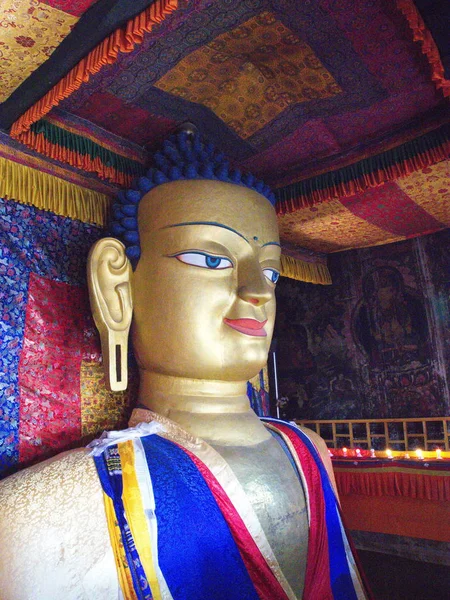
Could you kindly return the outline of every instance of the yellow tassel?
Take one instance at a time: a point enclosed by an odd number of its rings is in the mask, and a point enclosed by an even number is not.
[[[111,202],[111,198],[99,192],[73,184],[55,176],[4,158],[0,156],[0,197],[9,199],[66,217],[101,226],[106,226]],[[327,285],[332,283],[330,274],[326,265],[319,263],[312,263],[304,261],[282,254],[281,259],[281,275],[286,277],[305,282]]]
[[[131,573],[127,563],[127,559],[121,535],[120,528],[116,520],[115,511],[112,499],[103,492],[104,504],[108,529],[112,548],[118,574],[119,583],[125,600],[139,600],[134,590]]]
[[[321,263],[311,263],[282,254],[281,257],[281,275],[293,279],[300,281],[317,284],[328,285],[332,284],[331,276],[327,266]]]
[[[81,187],[57,177],[12,161],[0,157],[0,197],[11,199],[23,204],[35,206],[40,209],[46,210],[62,216],[101,226],[105,226],[108,220],[108,214],[111,201],[109,197],[94,190]]]

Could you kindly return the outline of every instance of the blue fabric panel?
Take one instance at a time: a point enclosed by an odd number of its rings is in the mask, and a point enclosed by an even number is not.
[[[19,432],[19,364],[25,325],[26,310],[28,299],[28,284],[30,272],[56,281],[77,285],[85,285],[86,259],[90,247],[100,236],[102,232],[100,228],[9,200],[0,199],[0,477],[17,464],[18,460]]]
[[[29,274],[28,258],[31,241],[25,233],[30,228],[30,216],[25,212],[19,224],[14,208],[18,205],[0,199],[0,363],[0,475],[18,462],[19,392],[18,372],[25,322]]]
[[[175,444],[156,435],[141,438],[145,451],[153,485],[158,523],[158,545],[159,563],[169,588],[175,600],[258,600],[258,596],[226,522],[208,486],[192,460]]]

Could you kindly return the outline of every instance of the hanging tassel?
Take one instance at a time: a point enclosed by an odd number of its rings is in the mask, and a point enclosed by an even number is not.
[[[281,256],[281,276],[304,282],[316,284],[328,285],[332,284],[332,281],[330,273],[326,264],[308,262],[283,254]]]
[[[79,220],[86,223],[103,226],[107,224],[110,207],[112,202],[109,197],[97,191],[81,187],[57,177],[12,161],[0,157],[0,197],[16,201],[20,203],[33,206],[66,217]]]
[[[178,6],[178,0],[156,0],[153,4],[111,34],[85,57],[62,79],[36,103],[22,115],[13,125],[11,129],[11,137],[20,139],[21,134],[29,130],[32,124],[40,119],[63,100],[80,88],[83,83],[89,81],[90,77],[100,71],[103,66],[115,63],[120,52],[129,53],[133,51],[135,46],[142,43],[145,33],[151,31],[154,25],[162,22],[166,16],[173,12]]]

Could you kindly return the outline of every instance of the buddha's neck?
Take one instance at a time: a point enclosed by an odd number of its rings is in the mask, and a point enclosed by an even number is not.
[[[141,370],[140,377],[139,404],[174,421],[190,433],[203,439],[213,445],[253,445],[269,439],[270,435],[250,407],[246,391],[246,382],[231,382],[185,379]]]

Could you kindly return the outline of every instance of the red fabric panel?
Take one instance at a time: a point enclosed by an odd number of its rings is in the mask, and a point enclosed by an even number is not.
[[[40,0],[42,3],[57,9],[75,16],[80,16],[93,4],[98,0]]]
[[[406,237],[422,235],[445,228],[445,224],[439,222],[411,199],[393,182],[388,182],[381,186],[367,189],[363,194],[339,198],[341,204],[355,215],[386,231]]]
[[[303,600],[315,600],[319,598],[323,600],[332,599],[328,554],[328,541],[325,517],[325,505],[319,469],[307,447],[289,427],[277,422],[274,426],[286,436],[293,445],[299,457],[308,487],[309,502],[311,518],[304,591]]]
[[[81,438],[80,391],[80,367],[86,345],[92,345],[93,341],[85,340],[86,322],[89,311],[85,289],[39,277],[32,273],[30,277],[24,336],[19,368],[20,410],[19,425],[19,461],[25,462],[44,454],[46,449],[53,450],[61,449]]]
[[[252,581],[261,600],[287,600],[287,596],[265,560],[244,523],[226,493],[205,464],[193,454],[183,447],[183,451],[190,457],[203,476],[229,526]],[[327,600],[327,596],[322,599]]]
[[[447,542],[450,541],[450,503],[443,501],[433,501],[400,497],[371,497],[363,495],[351,494],[341,496],[341,506],[346,525],[353,530],[375,532]]]
[[[362,472],[335,470],[336,483],[341,497],[350,494],[356,494],[374,497],[393,496],[438,501],[450,501],[450,474],[413,473],[396,471],[390,472]]]
[[[88,101],[78,108],[76,114],[117,135],[122,136],[126,139],[132,139],[135,143],[143,145],[148,141],[149,129],[152,133],[152,140],[155,147],[163,140],[170,128],[174,128],[176,123],[168,118],[154,115],[143,109],[125,102],[120,98],[108,92],[95,92],[90,96]],[[117,118],[122,114],[126,114],[126,119]],[[149,145],[146,149],[150,150],[154,146]]]

